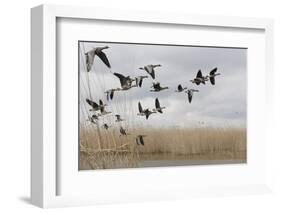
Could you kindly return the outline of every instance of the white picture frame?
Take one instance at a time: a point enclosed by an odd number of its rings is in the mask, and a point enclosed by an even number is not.
[[[32,28],[31,32],[32,76],[32,99],[31,110],[32,114],[31,123],[32,134],[31,149],[31,199],[32,203],[43,208],[54,207],[99,204],[99,203],[134,202],[146,200],[159,200],[185,198],[189,197],[223,195],[262,193],[270,191],[270,181],[269,161],[265,161],[263,166],[257,169],[257,174],[265,175],[252,184],[246,181],[221,184],[200,187],[198,183],[194,183],[194,187],[177,187],[173,185],[168,186],[161,182],[152,192],[138,192],[124,191],[121,197],[119,193],[113,192],[110,195],[108,189],[95,195],[58,195],[58,176],[60,168],[57,161],[59,158],[56,145],[57,137],[56,123],[57,119],[56,108],[57,110],[57,87],[59,83],[56,77],[57,64],[56,59],[56,50],[57,22],[58,18],[71,19],[113,21],[142,23],[150,23],[171,26],[175,25],[188,26],[197,26],[211,28],[222,28],[230,31],[234,29],[253,29],[263,31],[265,44],[264,53],[264,66],[262,74],[266,75],[266,79],[262,78],[259,81],[264,81],[265,87],[261,87],[260,91],[267,97],[263,99],[265,103],[261,110],[264,114],[261,119],[262,123],[258,128],[266,130],[262,134],[264,141],[261,147],[270,146],[270,134],[272,114],[271,112],[273,100],[270,92],[273,86],[269,79],[273,76],[273,21],[269,19],[246,18],[236,17],[223,17],[166,13],[155,13],[143,11],[128,11],[67,6],[42,5],[31,9],[31,22]],[[181,172],[187,169],[184,167],[175,169],[169,168],[158,169],[159,175],[164,174],[169,171],[176,172]],[[102,176],[109,178],[111,174],[115,173],[115,176],[122,171],[109,171]],[[257,156],[262,154],[265,160],[266,150],[260,150],[255,151]],[[132,170],[124,170],[122,174],[133,171],[134,175],[140,175],[139,171]],[[201,170],[210,170],[210,168],[204,167]],[[176,177],[171,175],[169,180]],[[253,78],[248,78],[251,83]],[[216,169],[213,165],[211,169]],[[149,168],[149,173],[153,170]]]

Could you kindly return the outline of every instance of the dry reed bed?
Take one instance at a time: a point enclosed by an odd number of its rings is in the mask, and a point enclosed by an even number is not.
[[[81,129],[80,134],[80,169],[86,169],[109,168],[138,167],[138,160],[151,159],[155,156],[160,159],[159,156],[169,156],[175,159],[188,159],[197,160],[202,159],[209,160],[214,159],[231,160],[246,160],[246,129],[230,128],[202,128],[184,129],[180,128],[164,129],[152,129],[139,128],[130,131],[128,136],[120,136],[118,129],[104,130],[100,130],[100,138],[97,129]],[[145,146],[137,146],[135,140],[135,136],[139,134],[144,134],[148,136],[144,138],[145,142]]]

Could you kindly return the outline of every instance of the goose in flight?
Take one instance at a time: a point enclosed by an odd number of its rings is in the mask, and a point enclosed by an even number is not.
[[[148,109],[143,110],[143,109],[140,102],[138,104],[139,113],[137,115],[141,116],[145,116],[146,118],[147,120],[151,114],[156,113],[156,111],[151,111]]]
[[[201,71],[200,69],[197,73],[196,77],[192,80],[190,80],[191,82],[197,84],[195,85],[200,85],[200,83],[205,84],[206,81],[208,81],[208,76],[203,76]]]
[[[136,80],[135,79],[131,79],[130,76],[125,77],[125,76],[119,73],[114,73],[114,75],[118,77],[120,81],[121,85],[121,88],[115,89],[115,91],[123,90],[127,90],[133,87],[135,87],[138,85],[132,85],[132,82]]]
[[[161,107],[160,104],[159,100],[157,97],[155,100],[155,110],[161,113],[163,113],[162,109],[165,109],[167,107]]]
[[[90,51],[86,53],[85,54],[86,59],[87,71],[88,72],[90,71],[93,65],[94,59],[96,55],[97,55],[108,68],[111,68],[111,66],[108,59],[106,55],[103,51],[104,49],[108,49],[109,47],[107,46],[103,46],[105,47],[100,47],[94,48]]]
[[[123,127],[121,125],[120,130],[121,135],[119,135],[122,136],[122,135],[125,136],[129,135]]]
[[[145,70],[154,80],[155,78],[155,69],[153,68],[160,67],[162,66],[159,64],[155,65],[149,64],[151,65],[147,65],[143,67],[141,67],[138,69]]]
[[[115,116],[116,118],[115,122],[119,122],[124,121],[124,118],[123,120],[119,114],[116,114]]]
[[[157,92],[167,89],[169,89],[169,87],[161,87],[160,82],[156,82],[155,84],[153,81],[153,84],[151,88],[152,88],[154,89],[149,91],[153,92]]]
[[[107,111],[104,109],[105,110],[101,111],[102,112],[98,114],[98,116],[102,116],[112,113],[112,112]]]
[[[217,68],[214,68],[214,69],[210,71],[209,76],[210,81],[212,85],[215,85],[215,76],[217,76],[221,74],[219,73],[215,73],[217,72]]]
[[[108,106],[101,101],[103,100],[99,100],[99,102],[100,106],[99,104],[100,111],[101,113],[97,115],[101,116],[106,115],[112,113],[105,110],[105,106]]]
[[[183,88],[181,84],[179,84],[177,88],[178,89],[174,91],[176,92],[180,92],[179,93],[184,91],[188,88],[186,87]]]
[[[140,86],[141,88],[142,84],[144,78],[148,78],[148,76],[139,76],[135,78],[136,84],[139,88]]]
[[[146,135],[138,135],[136,138],[136,144],[139,145],[143,145],[144,147],[144,137],[146,137]]]
[[[88,121],[89,121],[94,124],[97,124],[98,116],[94,114],[95,115],[89,116],[88,117]]]
[[[189,103],[191,103],[194,91],[195,92],[199,92],[199,90],[192,89],[188,89],[186,92],[188,95],[188,99]]]
[[[107,104],[104,104],[102,100],[99,100],[99,107],[101,112],[105,111],[105,106],[107,106]]]
[[[110,129],[109,128],[109,125],[105,123],[105,124],[102,125],[102,127],[106,130]]]
[[[96,111],[100,110],[100,106],[95,102],[90,100],[91,99],[86,99],[86,102],[93,108],[89,110],[92,111]]]

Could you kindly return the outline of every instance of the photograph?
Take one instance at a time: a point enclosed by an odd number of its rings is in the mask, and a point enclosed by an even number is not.
[[[160,167],[191,166],[202,165],[247,164],[247,48],[237,47],[204,46],[169,44],[141,43],[130,43],[106,41],[80,41],[78,43],[78,107],[78,140],[79,170],[91,170]]]

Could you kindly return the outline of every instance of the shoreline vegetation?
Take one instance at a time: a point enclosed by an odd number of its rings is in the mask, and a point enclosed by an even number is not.
[[[80,132],[80,151],[79,170],[86,170],[107,169],[128,168],[141,168],[144,161],[158,161],[157,165],[163,166],[168,165],[174,161],[173,165],[177,165],[178,161],[180,166],[189,165],[189,161],[194,162],[198,161],[200,165],[206,164],[206,161],[215,161],[246,162],[246,139],[247,137],[245,128],[211,128],[207,127],[201,128],[168,128],[148,129],[144,128],[132,129],[129,131],[127,136],[120,136],[118,128],[111,128],[107,130],[102,129],[98,130],[93,128],[81,127]],[[140,133],[148,136],[144,138],[145,146],[136,145],[135,136]],[[150,167],[154,167],[152,163]]]

